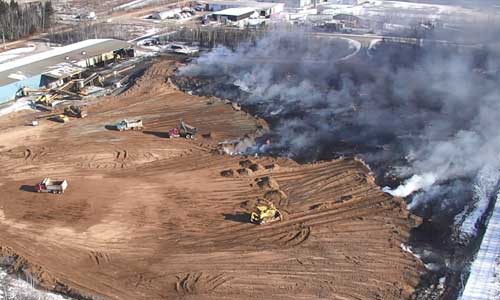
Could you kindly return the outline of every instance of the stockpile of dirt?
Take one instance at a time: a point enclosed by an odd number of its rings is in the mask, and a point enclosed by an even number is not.
[[[279,185],[272,177],[268,176],[263,176],[265,177],[258,178],[255,180],[260,188],[264,190],[279,190]]]
[[[39,127],[24,127],[25,122],[38,117],[39,113],[23,112],[0,119],[0,199],[0,245],[9,249],[8,256],[22,258],[22,265],[38,266],[33,273],[44,287],[55,290],[61,285],[72,291],[102,299],[248,299],[276,297],[282,299],[409,299],[419,281],[423,267],[419,260],[401,249],[400,245],[408,240],[410,230],[419,223],[407,212],[402,200],[384,193],[369,179],[369,171],[358,161],[345,159],[302,166],[288,159],[253,158],[249,159],[214,153],[218,142],[255,134],[260,121],[219,101],[207,106],[207,98],[190,96],[167,86],[165,78],[172,63],[162,62],[146,72],[137,88],[133,88],[123,97],[106,99],[91,107],[87,119],[73,119],[65,125],[41,119]],[[249,224],[249,212],[260,198],[270,200],[286,215],[285,220],[267,225]],[[180,120],[214,134],[214,139],[167,139],[164,134]],[[69,187],[63,195],[33,193],[33,186],[47,176],[56,179],[68,179]],[[107,129],[106,125],[124,118],[143,118],[144,131],[119,132]]]

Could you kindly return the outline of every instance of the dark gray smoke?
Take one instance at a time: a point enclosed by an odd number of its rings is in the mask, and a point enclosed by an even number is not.
[[[221,48],[203,55],[193,63],[180,70],[179,75],[201,79],[197,86],[188,87],[197,93],[214,95],[240,102],[243,106],[267,119],[271,126],[270,144],[265,147],[269,153],[289,156],[300,161],[312,161],[348,155],[360,155],[374,170],[380,183],[390,185],[384,190],[394,195],[408,197],[409,209],[433,219],[423,225],[426,238],[433,236],[423,242],[444,250],[452,266],[443,267],[443,273],[459,271],[464,265],[460,257],[467,257],[469,246],[456,248],[456,244],[467,245],[476,237],[478,225],[483,222],[491,200],[499,190],[500,146],[500,63],[498,50],[499,30],[490,26],[487,31],[477,31],[481,27],[486,28],[487,24],[477,24],[470,32],[453,38],[469,45],[452,46],[440,43],[424,43],[425,46],[374,41],[369,48],[360,49],[356,43],[332,38],[313,39],[308,33],[292,33],[274,32],[253,44],[246,44],[233,51]],[[447,34],[437,34],[441,40]]]
[[[433,204],[432,214],[438,209],[454,216],[472,202],[474,179],[480,170],[497,173],[500,166],[500,75],[500,67],[497,53],[485,44],[460,47],[437,44],[422,47],[415,45],[383,42],[373,43],[370,49],[359,49],[357,42],[332,38],[313,38],[307,33],[274,33],[252,44],[243,45],[234,51],[220,48],[204,55],[180,71],[180,75],[207,79],[207,83],[194,92],[216,95],[231,99],[251,108],[271,122],[272,130],[270,152],[290,156],[301,161],[310,161],[348,155],[360,155],[373,167],[382,183],[392,178],[407,179],[399,186],[385,191],[404,197],[416,192],[411,208],[424,210],[428,204]],[[435,199],[450,199],[457,196],[455,202],[447,200],[437,205]]]

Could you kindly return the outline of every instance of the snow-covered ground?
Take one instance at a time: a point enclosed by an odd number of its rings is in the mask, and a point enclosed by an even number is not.
[[[155,27],[149,29],[142,35],[127,42],[132,43],[137,42],[138,45],[142,46],[143,40],[154,37],[154,35],[160,31],[160,29]],[[141,42],[142,40],[142,44]]]
[[[489,220],[485,234],[481,243],[480,249],[471,267],[470,274],[460,300],[489,300],[500,299],[500,202],[500,193],[496,195],[497,200],[493,212]]]
[[[340,59],[338,60],[341,60],[339,61],[351,59],[350,58],[355,56],[361,49],[361,44],[359,41],[342,37],[341,39],[345,40],[347,41],[349,45],[348,47],[353,50],[353,52]]]
[[[486,212],[491,200],[496,194],[498,191],[498,186],[500,179],[500,173],[492,167],[484,167],[478,174],[474,184],[473,191],[474,192],[473,199],[473,207],[467,210],[468,214],[463,219],[460,229],[460,238],[463,240],[469,240],[475,238],[477,234],[478,225]],[[457,218],[463,218],[460,214]]]
[[[71,299],[62,296],[51,293],[41,291],[37,289],[27,282],[7,274],[4,270],[0,269],[0,300],[63,300],[67,300]]]
[[[138,8],[144,6],[158,0],[133,0],[135,1],[128,2],[124,4],[118,6],[113,9],[117,10],[126,9]]]
[[[29,45],[31,46],[20,48],[18,48],[2,52],[0,52],[0,63],[8,61],[14,59],[27,53],[29,53],[35,50],[37,46],[33,45]]]
[[[320,5],[319,11],[323,14],[349,14],[361,17],[372,18],[382,18],[387,21],[394,19],[401,20],[401,19],[411,21],[411,19],[434,20],[442,19],[461,21],[472,21],[476,18],[483,18],[485,12],[457,6],[418,3],[394,1],[371,0],[355,6],[330,4]],[[495,13],[491,11],[487,13]]]
[[[14,112],[22,110],[31,109],[31,99],[24,98],[26,99],[21,99],[14,101],[11,102],[5,105],[0,106],[0,117],[8,114]]]

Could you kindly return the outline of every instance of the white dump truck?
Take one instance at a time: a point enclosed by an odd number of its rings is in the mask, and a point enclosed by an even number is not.
[[[116,126],[117,130],[121,131],[132,130],[141,130],[143,129],[143,125],[142,120],[128,120],[124,119],[116,124]]]
[[[41,192],[53,193],[60,194],[64,193],[69,183],[65,180],[53,180],[47,177],[47,178],[42,179],[44,180],[36,186],[36,191],[40,193]]]

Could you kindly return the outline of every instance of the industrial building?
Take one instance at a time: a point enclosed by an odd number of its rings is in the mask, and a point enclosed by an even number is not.
[[[234,22],[238,22],[248,18],[253,15],[256,14],[256,10],[254,8],[246,7],[240,7],[236,8],[230,8],[220,11],[214,12],[213,14],[219,22],[225,22],[229,21]]]
[[[160,20],[171,19],[186,19],[191,17],[195,15],[195,11],[190,8],[186,7],[182,9],[180,8],[175,8],[165,11],[158,11],[154,12],[151,16],[152,19]]]
[[[259,16],[268,18],[276,14],[283,12],[285,4],[280,2],[268,2],[246,1],[206,1],[202,2],[206,5],[206,10],[216,12],[225,10],[233,8],[252,8],[259,13]]]
[[[134,51],[129,43],[123,41],[110,39],[92,39],[65,46],[56,48],[12,61],[0,64],[0,104],[15,99],[19,91],[24,87],[32,89],[37,89],[42,87],[53,88],[57,87],[78,76],[88,68],[100,64],[125,56],[134,56]]]

